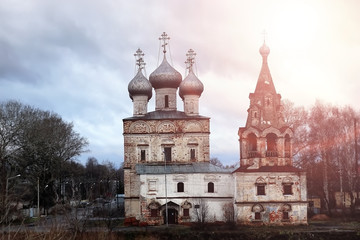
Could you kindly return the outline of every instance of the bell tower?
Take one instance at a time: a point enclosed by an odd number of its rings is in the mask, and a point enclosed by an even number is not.
[[[271,50],[264,42],[259,51],[262,57],[262,65],[254,93],[250,93],[249,97],[250,101],[246,126],[239,129],[240,153],[240,163],[242,167],[246,166],[250,168],[259,168],[263,166],[281,166],[292,165],[291,154],[292,149],[291,147],[293,132],[284,122],[282,114],[281,95],[277,93],[272,79],[268,65],[268,56]]]

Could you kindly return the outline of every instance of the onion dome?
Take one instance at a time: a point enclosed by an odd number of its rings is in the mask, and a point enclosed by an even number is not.
[[[158,68],[152,73],[150,75],[149,79],[151,84],[155,89],[164,88],[178,88],[182,80],[182,78],[181,74],[170,65],[167,61],[165,56],[164,54],[164,58],[162,62]]]
[[[270,51],[269,47],[265,44],[265,41],[262,46],[261,46],[259,50],[260,54],[264,57],[267,57],[269,55]]]
[[[133,96],[142,95],[146,95],[148,98],[148,100],[151,99],[152,95],[152,86],[145,76],[143,74],[140,68],[138,72],[136,75],[130,82],[128,85],[128,89],[130,98],[133,99]]]
[[[201,82],[193,72],[192,70],[191,70],[184,80],[181,82],[179,90],[179,94],[182,99],[184,99],[184,96],[187,95],[196,95],[200,97],[204,89],[203,83]]]

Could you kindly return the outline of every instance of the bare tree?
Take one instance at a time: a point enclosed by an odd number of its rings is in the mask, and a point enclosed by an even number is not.
[[[199,199],[195,204],[194,213],[195,211],[196,220],[200,227],[204,227],[206,222],[209,220],[209,207],[205,200],[201,199]]]
[[[42,199],[45,200],[55,193],[54,185],[55,179],[59,177],[59,174],[65,162],[71,161],[85,151],[84,149],[88,144],[86,140],[73,130],[73,124],[64,122],[57,114],[27,106],[15,101],[8,101],[10,102],[0,103],[0,168],[1,200],[2,212],[5,205],[6,179],[13,175],[21,173],[22,178],[31,183],[34,194],[34,201],[36,197],[36,187],[38,179],[40,180],[40,187]]]
[[[230,224],[234,224],[235,222],[235,213],[234,204],[230,202],[231,203],[227,203],[223,204],[223,208],[222,206],[223,211],[223,215],[226,223]]]

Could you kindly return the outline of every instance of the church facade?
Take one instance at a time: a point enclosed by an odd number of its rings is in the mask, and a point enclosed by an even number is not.
[[[135,53],[138,72],[128,85],[129,95],[133,102],[133,116],[123,119],[124,151],[124,169],[125,211],[126,217],[132,217],[151,225],[183,223],[198,221],[235,221],[242,224],[260,223],[269,224],[307,224],[307,214],[306,177],[304,172],[292,166],[292,151],[291,147],[293,132],[282,120],[280,94],[276,93],[267,64],[268,47],[264,44],[260,50],[263,59],[263,63],[255,92],[250,95],[250,104],[246,126],[238,130],[241,154],[239,169],[224,169],[210,164],[210,118],[199,114],[199,100],[204,89],[203,85],[193,71],[195,53],[191,48],[186,55],[187,74],[185,78],[168,63],[166,56],[169,37],[164,32],[160,38],[163,50],[163,62],[150,75],[148,80],[143,73],[144,64],[143,54],[140,49]],[[147,105],[155,89],[155,111],[148,112]],[[177,110],[177,93],[183,101],[184,111]]]

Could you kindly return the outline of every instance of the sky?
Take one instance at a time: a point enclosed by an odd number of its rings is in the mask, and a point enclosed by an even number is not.
[[[262,61],[259,49],[265,40],[270,49],[268,63],[277,92],[297,106],[311,107],[317,100],[338,106],[349,105],[359,111],[360,70],[360,13],[360,0],[305,0],[301,1],[283,0],[224,0],[220,1],[210,0],[104,0],[100,1],[82,0],[65,0],[59,1],[37,0],[28,1],[18,0],[0,0],[0,101],[16,100],[34,107],[58,113],[65,121],[74,123],[74,130],[89,141],[88,152],[78,157],[79,162],[85,163],[88,157],[95,157],[100,162],[109,161],[119,167],[124,158],[122,119],[132,116],[132,103],[127,90],[128,84],[135,75],[135,61],[134,54],[138,48],[143,49],[147,78],[163,60],[159,56],[159,37],[165,31],[170,37],[170,62],[184,77],[186,54],[191,47],[196,53],[196,74],[204,85],[204,91],[200,99],[200,114],[210,117],[210,157],[216,157],[225,164],[233,164],[239,162],[238,128],[245,126],[249,101],[249,93],[254,92]],[[154,97],[149,102],[148,111],[155,111]],[[183,111],[182,100],[178,98],[178,110]]]

